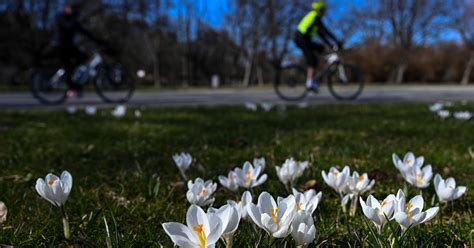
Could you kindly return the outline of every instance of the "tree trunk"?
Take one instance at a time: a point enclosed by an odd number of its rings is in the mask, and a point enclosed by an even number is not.
[[[404,79],[404,75],[406,71],[407,67],[407,65],[404,61],[403,63],[400,63],[397,68],[396,73],[395,83],[397,84],[401,84],[402,83]]]
[[[261,66],[259,65],[257,65],[257,76],[258,84],[259,86],[263,86],[264,85],[263,70]]]
[[[245,70],[244,77],[242,83],[244,87],[248,87],[250,83],[251,72],[252,68],[253,60],[252,58],[248,58],[245,64]]]
[[[471,75],[472,69],[474,66],[474,51],[471,51],[469,60],[466,66],[461,83],[462,85],[466,85],[469,83]]]

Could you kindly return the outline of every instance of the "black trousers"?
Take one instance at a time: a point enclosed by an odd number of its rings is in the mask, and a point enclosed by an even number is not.
[[[301,34],[299,31],[297,31],[294,40],[296,44],[302,51],[305,57],[308,66],[315,67],[318,65],[319,61],[319,54],[320,54],[324,51],[324,47],[322,44],[318,43],[312,41],[310,36]]]

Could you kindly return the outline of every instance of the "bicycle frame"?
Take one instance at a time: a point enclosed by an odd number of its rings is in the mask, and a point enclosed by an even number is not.
[[[82,64],[74,68],[72,77],[79,73],[78,77],[82,77],[85,76],[84,80],[83,80],[82,84],[86,84],[87,83],[93,78],[97,75],[97,70],[98,66],[102,63],[103,59],[101,55],[98,53],[94,53],[94,55],[90,58],[88,62],[84,64]],[[66,72],[65,68],[59,68],[52,77],[51,80],[51,84],[53,84],[53,86],[58,86],[56,85],[58,81]],[[83,68],[86,70],[82,71],[77,71],[81,68]]]
[[[335,65],[337,70],[337,71],[343,83],[347,83],[349,81],[344,68],[341,63],[341,59],[337,50],[333,50],[333,51],[324,56],[325,64],[324,68],[317,74],[314,77],[315,80],[320,80],[324,75],[329,74],[333,69]]]

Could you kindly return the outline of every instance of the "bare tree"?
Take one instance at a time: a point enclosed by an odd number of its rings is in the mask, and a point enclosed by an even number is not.
[[[240,48],[241,56],[239,56],[243,59],[244,65],[244,75],[241,83],[246,87],[249,86],[252,74],[252,70],[258,62],[258,58],[257,54],[262,50],[262,46],[265,42],[263,38],[265,23],[264,15],[262,14],[265,10],[265,2],[249,0],[236,0],[238,1],[229,0],[229,4],[232,10],[227,17],[227,20],[231,28],[230,31],[234,39]]]
[[[382,0],[378,1],[372,0],[366,2],[362,12],[358,15],[364,17],[361,21],[365,22],[365,27],[378,26],[388,30],[387,40],[397,52],[399,56],[393,79],[396,83],[400,83],[404,80],[404,76],[408,66],[408,60],[410,55],[417,46],[422,44],[430,39],[435,39],[440,33],[445,26],[445,18],[450,8],[449,1],[443,0]]]
[[[281,64],[285,57],[289,52],[289,45],[294,35],[298,22],[306,13],[309,9],[307,1],[297,0],[265,0],[265,11],[260,14],[266,17],[265,18],[264,34],[269,44],[266,44],[270,60],[277,77],[279,76],[281,69]]]
[[[453,9],[452,22],[453,27],[461,36],[466,49],[469,55],[468,58],[461,82],[461,84],[466,85],[469,83],[473,67],[474,67],[474,2],[467,0],[459,0],[455,1],[455,5]]]

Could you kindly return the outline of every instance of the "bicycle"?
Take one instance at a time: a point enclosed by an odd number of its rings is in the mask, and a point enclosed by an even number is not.
[[[99,52],[95,52],[91,58],[87,62],[76,67],[73,71],[71,77],[73,82],[77,85],[84,87],[89,83],[93,82],[94,86],[96,92],[103,101],[107,103],[124,103],[130,100],[133,94],[135,88],[134,84],[127,75],[126,71],[120,63],[106,63],[103,56]],[[31,88],[33,96],[38,99],[41,103],[53,105],[64,103],[69,96],[68,93],[71,89],[67,82],[65,68],[54,69],[54,67],[40,67],[33,69],[31,76]]]
[[[338,100],[354,100],[361,94],[364,86],[363,74],[357,65],[349,64],[344,63],[340,55],[340,51],[337,47],[333,47],[331,51],[323,57],[325,62],[323,69],[319,73],[314,76],[314,80],[322,83],[327,82],[330,93]],[[282,67],[282,71],[275,81],[274,88],[277,95],[284,100],[291,101],[296,101],[304,99],[311,90],[306,88],[306,67],[300,64],[290,64]]]

